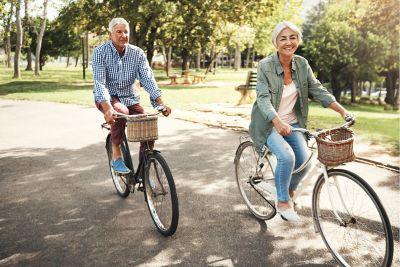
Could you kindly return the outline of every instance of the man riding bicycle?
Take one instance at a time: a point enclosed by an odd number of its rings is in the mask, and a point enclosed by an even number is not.
[[[126,120],[122,119],[115,120],[113,116],[115,112],[132,115],[135,114],[143,114],[144,110],[140,103],[140,97],[135,87],[135,80],[138,79],[145,90],[149,93],[151,103],[154,107],[160,105],[165,107],[162,115],[167,116],[171,113],[171,109],[163,103],[161,96],[161,92],[156,83],[152,70],[142,49],[133,45],[129,44],[129,24],[124,18],[115,18],[110,21],[108,28],[110,41],[95,48],[92,57],[92,61],[94,85],[94,98],[96,106],[104,115],[105,121],[111,125],[111,133],[113,157],[112,164],[115,172],[122,174],[126,174],[130,172],[122,159],[122,155],[120,145],[122,143]],[[140,153],[144,148],[144,143],[140,144]],[[149,144],[152,149],[154,145],[153,140]]]

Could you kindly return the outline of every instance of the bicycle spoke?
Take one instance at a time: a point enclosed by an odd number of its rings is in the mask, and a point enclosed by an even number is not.
[[[250,210],[257,218],[266,220],[272,218],[276,212],[273,206],[273,197],[262,194],[255,189],[251,183],[252,180],[259,182],[263,180],[267,177],[270,177],[272,172],[269,168],[268,164],[264,164],[263,171],[260,170],[260,165],[257,165],[258,154],[255,150],[252,142],[247,141],[241,144],[238,150],[235,161],[235,171],[237,183],[241,195],[245,203]]]
[[[354,174],[343,170],[333,170],[328,172],[329,178],[329,188],[330,198],[328,194],[328,188],[323,177],[318,180],[315,187],[313,197],[313,209],[314,215],[317,219],[317,223],[324,241],[334,257],[339,262],[344,265],[357,266],[386,266],[391,263],[393,250],[393,240],[389,222],[386,214],[376,195],[368,185],[360,178]],[[336,215],[337,214],[344,223],[340,223]],[[336,214],[334,212],[331,208],[336,208]]]
[[[147,169],[145,180],[145,189],[148,207],[154,223],[160,232],[165,235],[171,235],[176,231],[179,213],[178,210],[178,202],[176,194],[175,187],[172,176],[164,159],[158,154],[154,154],[149,157],[149,163]]]

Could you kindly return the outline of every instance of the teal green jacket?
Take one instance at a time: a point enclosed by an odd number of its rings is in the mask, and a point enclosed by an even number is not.
[[[257,99],[253,106],[251,116],[251,120],[249,128],[249,133],[256,147],[256,151],[261,152],[262,148],[266,141],[273,127],[272,119],[277,116],[277,112],[281,101],[284,82],[284,73],[278,57],[278,52],[260,60],[257,71],[257,82],[256,89]],[[308,98],[311,97],[315,100],[320,101],[323,107],[328,107],[335,99],[319,81],[315,77],[306,59],[300,56],[295,55],[292,61],[292,78],[296,86],[298,93],[298,98],[294,108],[299,125],[303,128],[307,128],[308,108]]]

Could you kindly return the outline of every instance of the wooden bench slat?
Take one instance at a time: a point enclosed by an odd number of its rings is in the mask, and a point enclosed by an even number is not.
[[[257,72],[252,70],[250,71],[249,71],[246,79],[246,83],[235,87],[235,90],[239,91],[241,93],[241,97],[238,103],[238,105],[252,101],[254,101],[254,97],[251,91],[249,90],[255,90],[257,82]]]

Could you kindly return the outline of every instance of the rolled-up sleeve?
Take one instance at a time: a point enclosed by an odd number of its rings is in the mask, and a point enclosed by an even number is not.
[[[272,119],[278,115],[272,103],[272,99],[269,86],[267,80],[265,64],[265,62],[263,62],[258,66],[257,71],[257,82],[256,87],[257,99],[257,103],[260,110],[264,118],[268,121],[272,121]]]
[[[99,48],[96,48],[92,56],[93,80],[94,78],[94,92],[93,90],[95,102],[99,102],[110,101],[111,98],[109,93],[106,87],[106,67],[105,60]]]
[[[139,67],[138,71],[139,79],[141,83],[145,90],[149,93],[150,97],[151,105],[152,103],[153,107],[157,106],[156,102],[155,101],[160,95],[161,97],[161,91],[158,87],[156,82],[154,78],[153,72],[150,66],[144,53],[144,52],[140,51],[142,52],[139,54],[138,63]]]

